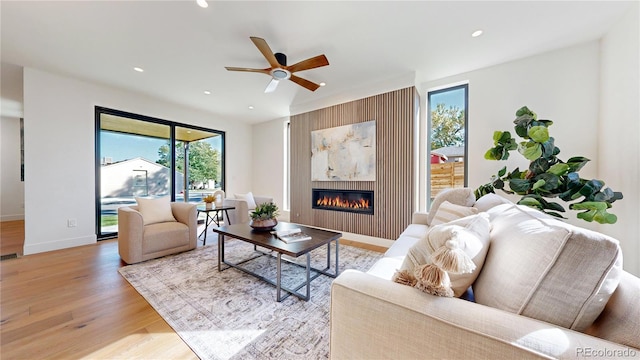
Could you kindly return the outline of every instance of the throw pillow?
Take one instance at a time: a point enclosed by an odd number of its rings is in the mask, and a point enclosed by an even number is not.
[[[424,238],[415,243],[409,250],[401,266],[393,276],[393,281],[415,287],[428,293],[440,296],[461,296],[476,279],[482,268],[489,245],[489,238],[490,224],[486,212],[458,219],[446,224],[438,225],[431,228]]]
[[[453,188],[449,189],[446,189],[442,191],[434,198],[429,211],[427,214],[426,225],[433,225],[432,221],[440,205],[445,201],[447,201],[453,204],[471,207],[475,203],[475,199],[474,190],[470,188]]]
[[[235,194],[235,198],[238,199],[244,200],[248,203],[247,204],[249,210],[254,210],[257,205],[253,196],[252,192],[250,192],[246,194]]]
[[[504,204],[513,204],[513,202],[506,198],[498,195],[494,193],[489,193],[477,199],[473,207],[477,209],[481,212],[488,211],[492,208]]]
[[[155,198],[135,198],[138,205],[138,210],[142,216],[144,225],[148,225],[163,222],[175,222],[176,220],[172,212],[170,201],[170,197]]]
[[[431,226],[442,224],[471,215],[477,214],[479,210],[473,207],[464,206],[453,204],[448,201],[443,201],[437,209],[436,213],[431,222]]]
[[[618,241],[608,236],[557,220],[529,207],[514,204],[495,206],[489,212],[492,224],[491,237],[491,246],[482,271],[473,286],[476,302],[482,304],[579,331],[583,331],[590,326],[602,311],[618,284],[622,268],[622,256]]]

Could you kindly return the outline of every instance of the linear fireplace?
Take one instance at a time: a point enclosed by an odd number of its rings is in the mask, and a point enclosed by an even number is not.
[[[324,189],[312,189],[312,208],[315,209],[329,210],[349,212],[373,215],[374,213],[374,192],[365,190],[346,190]]]

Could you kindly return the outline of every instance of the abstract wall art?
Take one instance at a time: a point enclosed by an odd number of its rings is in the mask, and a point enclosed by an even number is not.
[[[313,131],[311,133],[312,161],[312,181],[376,181],[376,124],[374,120],[364,122]]]

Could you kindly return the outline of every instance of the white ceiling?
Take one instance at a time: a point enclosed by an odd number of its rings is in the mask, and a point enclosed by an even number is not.
[[[600,38],[631,5],[632,1],[352,1],[211,1],[206,9],[198,7],[195,0],[173,1],[2,1],[0,5],[1,23],[1,59],[3,63],[31,67],[130,90],[207,111],[221,117],[255,123],[289,115],[291,107],[347,93],[352,89],[411,75],[417,84],[567,46]],[[322,53],[326,55],[331,65],[295,74],[314,82],[327,82],[326,86],[312,92],[289,81],[280,84],[274,93],[265,94],[264,90],[270,79],[267,75],[256,73],[228,72],[224,66],[265,68],[269,65],[250,40],[250,36],[263,37],[274,52],[286,53],[289,65]],[[484,29],[484,34],[476,39],[469,36],[476,29]],[[3,82],[15,78],[8,75],[3,66]],[[143,67],[144,73],[134,72],[133,67]]]

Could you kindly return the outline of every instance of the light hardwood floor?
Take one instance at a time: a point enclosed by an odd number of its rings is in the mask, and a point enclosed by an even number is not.
[[[13,254],[22,255],[24,242],[24,220],[17,220],[15,221],[6,221],[0,222],[0,255],[6,255]]]
[[[107,240],[91,245],[21,257],[0,262],[0,359],[9,359],[197,359],[197,357],[172,329],[117,271],[124,263],[120,260],[117,250],[117,240]],[[343,245],[359,245],[353,242],[340,240]],[[362,247],[380,251],[385,248],[366,246]],[[207,246],[215,246],[215,241],[210,241]],[[5,241],[5,232],[1,242]]]

